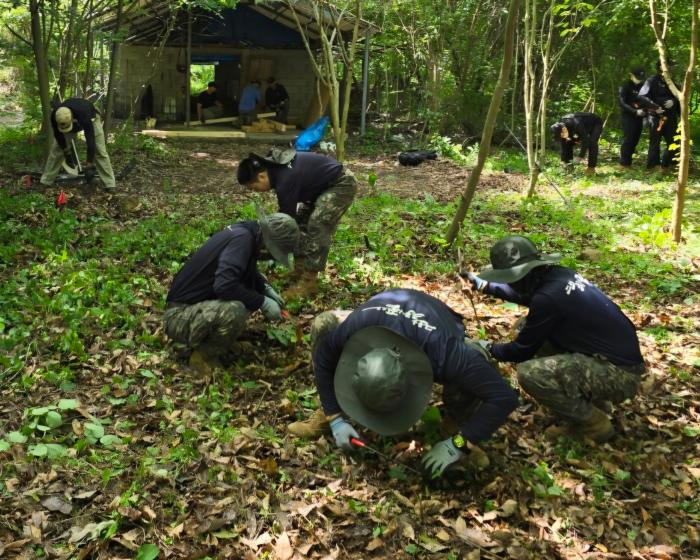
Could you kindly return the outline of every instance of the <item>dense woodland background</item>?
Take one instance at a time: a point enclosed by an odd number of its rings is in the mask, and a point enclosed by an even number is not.
[[[254,201],[274,209],[273,197],[254,195],[238,186],[234,173],[242,156],[269,148],[264,144],[161,141],[134,134],[144,124],[133,120],[109,122],[109,151],[116,171],[131,169],[113,194],[85,187],[66,187],[68,204],[60,210],[53,204],[60,189],[27,189],[21,176],[42,168],[46,146],[46,120],[52,97],[95,95],[102,110],[109,115],[110,73],[127,29],[105,34],[98,22],[127,8],[133,0],[0,0],[0,556],[14,558],[271,558],[634,559],[700,558],[700,334],[700,205],[697,155],[688,149],[689,175],[645,172],[646,131],[630,171],[616,166],[621,137],[617,89],[635,65],[653,73],[659,54],[649,8],[656,12],[662,44],[675,61],[678,86],[690,62],[694,0],[412,0],[315,2],[329,9],[359,13],[371,29],[367,134],[359,137],[363,39],[359,38],[351,65],[337,42],[331,50],[340,110],[349,75],[349,106],[344,162],[360,180],[359,196],[339,227],[318,297],[290,301],[291,321],[271,325],[255,314],[236,348],[240,359],[211,379],[196,378],[162,332],[162,312],[169,283],[192,251],[226,224],[254,217]],[[285,425],[308,416],[318,406],[309,360],[308,331],[314,315],[330,308],[351,308],[382,289],[404,285],[430,292],[464,315],[471,338],[508,341],[512,324],[528,310],[479,295],[466,299],[456,274],[458,253],[476,271],[488,262],[488,249],[500,236],[524,233],[609,293],[636,325],[648,370],[637,398],[615,408],[616,439],[597,447],[572,439],[547,440],[542,433],[552,419],[521,392],[521,405],[485,447],[492,465],[481,473],[456,470],[436,482],[419,478],[401,465],[417,467],[421,448],[438,441],[439,407],[431,406],[413,432],[397,438],[367,438],[393,460],[340,454],[326,437],[313,442],[288,437]],[[585,177],[580,168],[561,170],[548,128],[559,114],[592,109],[606,121],[597,176]],[[507,49],[508,5],[513,6],[512,64],[501,82],[505,87],[494,123],[486,122]],[[700,85],[696,74],[688,81],[689,134],[700,139]],[[411,169],[397,165],[396,153],[410,148],[435,148],[441,157]],[[181,0],[171,6],[216,11],[232,1]],[[262,267],[277,288],[291,282],[279,269]],[[453,243],[448,234],[467,197],[468,203]],[[516,385],[513,366],[502,363],[500,371]],[[493,140],[481,146],[492,123]]]

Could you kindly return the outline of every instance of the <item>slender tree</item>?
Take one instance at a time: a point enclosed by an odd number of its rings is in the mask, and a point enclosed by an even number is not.
[[[448,231],[446,239],[449,244],[453,243],[457,235],[471,203],[485,163],[490,151],[493,131],[495,123],[502,101],[503,95],[508,83],[513,56],[515,32],[520,4],[520,0],[510,0],[504,40],[504,51],[498,80],[491,101],[484,126],[476,164],[470,174],[466,189],[462,195],[458,209]]]
[[[43,15],[43,1],[39,0],[30,0],[29,5],[30,9],[31,21],[32,46],[35,60],[42,113],[42,130],[46,133],[47,145],[47,149],[50,144],[50,136],[49,132],[51,128],[50,116],[51,112],[48,63],[43,31],[44,26]]]
[[[331,123],[335,138],[337,158],[342,161],[344,158],[351,87],[353,79],[353,72],[362,15],[362,0],[352,0],[354,11],[354,24],[350,40],[346,43],[340,26],[348,16],[348,5],[339,7],[326,0],[318,0],[310,2],[300,2],[296,0],[286,0],[286,4],[290,7],[298,30],[301,36],[320,87],[327,88],[330,94],[329,104]],[[318,59],[310,46],[309,29],[302,24],[297,11],[297,7],[310,12],[314,24],[311,30],[318,35],[320,43],[320,55]],[[339,76],[338,65],[342,66],[342,71]]]
[[[663,29],[659,21],[656,6],[656,0],[649,0],[649,7],[651,19],[651,25],[656,38],[656,44],[660,59],[664,78],[672,93],[679,99],[681,108],[680,131],[680,159],[678,168],[676,194],[673,207],[671,228],[674,241],[681,242],[682,222],[685,200],[685,194],[688,182],[690,151],[690,104],[691,92],[697,57],[698,35],[698,18],[699,0],[692,0],[691,29],[689,60],[684,76],[682,89],[679,89],[673,81],[668,64],[668,55],[664,41],[669,19],[669,3],[665,5]]]

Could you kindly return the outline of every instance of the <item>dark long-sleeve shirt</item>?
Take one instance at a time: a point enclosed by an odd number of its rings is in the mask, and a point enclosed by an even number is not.
[[[609,299],[602,291],[571,269],[555,265],[544,275],[539,285],[530,296],[520,294],[506,284],[489,283],[485,292],[500,298],[529,307],[525,326],[513,342],[492,345],[491,352],[496,359],[507,362],[521,362],[531,359],[546,340],[563,352],[602,356],[614,364],[625,366],[634,366],[643,363],[635,327],[616,304]]]
[[[643,102],[657,105],[663,108],[669,113],[680,114],[680,104],[678,99],[674,96],[662,75],[657,74],[647,79],[639,91],[639,97]],[[668,109],[664,107],[664,103],[669,100],[673,101],[673,107]]]
[[[268,169],[272,188],[276,191],[279,207],[279,211],[295,218],[297,211],[297,205],[302,202],[313,206],[317,198],[328,189],[331,183],[340,177],[343,171],[343,164],[332,158],[324,155],[311,152],[298,152],[293,160],[286,166],[275,165]]]
[[[426,353],[432,366],[434,381],[441,384],[455,385],[483,402],[476,413],[460,428],[463,436],[473,443],[486,439],[498,428],[517,405],[517,395],[479,351],[464,344],[464,329],[460,316],[439,300],[419,291],[399,289],[380,293],[363,304],[350,314],[347,319],[320,341],[313,355],[313,361],[316,383],[323,408],[327,416],[341,412],[334,390],[335,371],[345,344],[354,333],[368,326],[382,326],[412,341]]]
[[[618,100],[623,113],[628,114],[633,116],[637,116],[637,110],[641,108],[644,109],[654,110],[659,108],[659,106],[647,99],[643,99],[639,97],[639,94],[642,84],[636,84],[631,80],[627,80],[619,89],[619,95]]]
[[[278,83],[276,87],[270,86],[266,89],[265,96],[265,102],[268,107],[277,107],[283,104],[287,100],[290,98],[284,86]]]
[[[95,149],[95,137],[93,120],[97,114],[94,106],[90,101],[79,98],[70,98],[59,104],[51,113],[51,122],[55,139],[63,151],[68,147],[68,143],[64,134],[58,130],[58,128],[55,117],[56,110],[61,107],[66,107],[70,109],[73,115],[73,127],[69,134],[71,134],[83,131],[85,137],[87,148],[87,163],[94,163]]]
[[[589,167],[596,167],[598,151],[598,141],[602,131],[603,125],[603,121],[598,115],[588,112],[578,112],[565,115],[559,120],[567,127],[569,135],[568,139],[560,139],[560,146],[561,160],[568,163],[573,157],[573,147],[575,143],[580,143],[580,153],[579,155],[582,159],[588,151],[588,159]]]
[[[256,221],[236,223],[215,234],[198,250],[189,259],[176,276],[167,297],[167,301],[191,304],[207,300],[237,300],[242,302],[248,310],[252,311],[260,308],[264,300],[265,278],[257,271],[256,260],[263,242],[260,227]]]

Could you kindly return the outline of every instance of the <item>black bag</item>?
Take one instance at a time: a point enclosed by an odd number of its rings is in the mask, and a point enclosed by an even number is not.
[[[398,160],[401,165],[408,166],[416,166],[427,160],[437,160],[437,153],[434,151],[408,151],[399,153]]]

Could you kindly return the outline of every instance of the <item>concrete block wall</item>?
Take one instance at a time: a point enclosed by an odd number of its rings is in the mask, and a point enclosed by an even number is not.
[[[122,47],[115,100],[115,110],[118,117],[126,117],[134,106],[138,114],[138,97],[144,85],[150,83],[153,87],[155,115],[161,120],[167,120],[171,115],[167,112],[170,107],[169,99],[174,99],[176,110],[176,120],[184,120],[185,108],[186,73],[178,72],[177,65],[185,63],[184,50],[176,47],[163,48],[161,55],[157,57],[156,49],[144,46],[126,45]],[[292,122],[299,122],[303,120],[314,92],[315,77],[306,50],[237,49],[218,46],[202,48],[192,48],[194,55],[213,54],[240,55],[241,88],[254,78],[260,78],[263,92],[267,87],[265,81],[268,76],[251,75],[255,67],[270,69],[270,74],[274,75],[286,88],[290,97],[290,108],[289,117]],[[263,64],[255,64],[255,59],[270,62]]]

